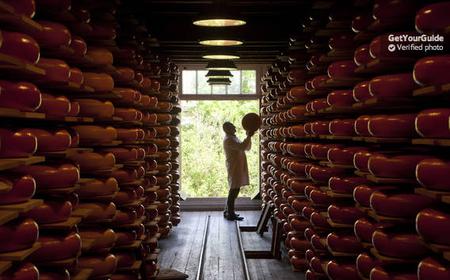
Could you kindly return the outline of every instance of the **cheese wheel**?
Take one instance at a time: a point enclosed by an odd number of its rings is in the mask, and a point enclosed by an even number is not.
[[[119,189],[117,180],[113,178],[109,178],[107,179],[96,179],[91,181],[85,182],[79,182],[80,188],[77,192],[81,198],[86,198],[100,196],[107,196],[116,193]]]
[[[70,102],[70,111],[68,112],[68,116],[71,117],[77,117],[79,115],[80,111],[80,106],[78,102],[74,101],[75,102]]]
[[[354,71],[355,71],[357,66],[353,60],[343,60],[345,61],[340,61],[334,62],[329,65],[327,69],[328,76],[332,79],[342,79],[354,77],[355,75]]]
[[[41,153],[52,152],[57,152],[64,151],[70,147],[71,143],[71,136],[67,130],[48,131],[43,129],[24,129],[23,132],[32,134],[37,138],[38,144],[37,148],[37,152]]]
[[[353,18],[352,23],[352,30],[357,33],[367,30],[367,29],[371,23],[372,23],[373,19],[370,15],[366,14],[362,14],[364,15],[358,15]]]
[[[376,1],[373,7],[373,18],[376,20],[381,20],[381,21],[385,20],[403,18],[411,18],[414,14],[416,10],[416,3],[406,0],[384,0],[382,1]]]
[[[116,37],[116,31],[114,27],[105,25],[95,24],[91,24],[92,28],[92,31],[87,34],[89,38],[100,40],[114,40]]]
[[[71,202],[67,201],[52,201],[46,200],[43,204],[32,209],[23,216],[34,220],[41,225],[42,224],[58,223],[67,221],[70,217],[72,213],[72,206]]]
[[[63,164],[61,165],[39,165],[21,166],[13,169],[12,172],[22,175],[29,175],[33,177],[36,181],[38,190],[46,190],[62,188],[66,188],[74,186],[78,181],[80,177],[79,169],[75,166],[71,164]]]
[[[35,0],[4,0],[7,4],[14,8],[15,13],[21,15],[23,15],[27,17],[32,18],[34,17],[36,11],[36,7]]]
[[[43,93],[42,96],[42,101],[41,105],[38,109],[37,111],[43,113],[44,113],[49,116],[60,117],[64,117],[68,115],[71,109],[71,104],[69,100],[65,97],[63,96],[56,97],[49,94]]]
[[[37,148],[37,139],[34,135],[29,132],[25,131],[13,131],[6,129],[0,128],[0,158],[8,158],[27,157],[32,155],[36,152]]]
[[[143,116],[142,112],[133,108],[127,108],[129,109],[121,108],[116,108],[114,114],[114,116],[121,118],[125,121],[141,121],[143,117]]]
[[[450,55],[443,55],[437,56],[426,57],[418,60],[415,64],[413,72],[413,76],[416,83],[422,86],[439,85],[449,83],[450,81],[449,75],[445,74],[450,70]]]
[[[141,99],[142,95],[137,91],[133,89],[129,88],[115,88],[114,91],[118,93],[121,97],[120,102],[129,105],[133,105],[139,103]]]
[[[0,53],[3,54],[15,57],[28,63],[35,64],[38,62],[40,55],[40,48],[37,42],[31,37],[25,34],[14,32],[9,32],[2,30],[1,33],[2,40],[0,46]]]
[[[415,178],[416,165],[422,160],[429,158],[429,156],[419,155],[405,155],[393,156],[389,157],[381,154],[373,154],[369,159],[368,164],[368,168],[371,174],[377,177],[394,178]]]
[[[2,253],[22,250],[26,249],[31,248],[38,238],[39,232],[37,223],[31,219],[16,219],[11,222],[4,224],[0,226],[0,234],[2,237],[0,240],[0,252]]]
[[[6,185],[12,187],[9,191],[3,192],[0,198],[0,205],[21,203],[29,200],[34,195],[36,188],[36,181],[30,176],[17,176],[11,177],[0,176],[0,184]]]
[[[80,203],[78,207],[82,209],[88,209],[92,210],[88,216],[84,219],[86,222],[90,222],[93,223],[102,221],[112,219],[116,213],[116,207],[114,203],[110,202],[111,203]]]
[[[73,67],[75,68],[70,68],[69,73],[69,82],[74,83],[78,85],[79,85],[83,84],[84,80],[84,78],[83,74],[79,68],[77,68]]]
[[[117,69],[116,69],[119,75],[118,81],[125,83],[131,82],[133,81],[135,77],[135,73],[133,69],[128,67],[117,67]]]
[[[77,257],[81,251],[81,240],[80,236],[76,233],[71,233],[66,236],[50,235],[41,235],[38,240],[42,246],[38,250],[34,251],[29,257],[30,261],[37,263],[47,262],[60,260],[64,260]]]
[[[374,59],[370,56],[369,47],[369,45],[367,44],[363,44],[365,45],[360,46],[355,50],[354,55],[354,61],[358,66],[363,65],[365,65]]]
[[[415,27],[418,32],[425,33],[435,33],[440,34],[445,33],[446,29],[450,26],[450,21],[448,17],[448,13],[450,12],[450,2],[441,2],[428,5],[419,10],[416,15],[415,20]]]
[[[380,76],[376,77],[371,80],[369,84],[369,88],[370,94],[374,97],[386,98],[395,97],[411,97],[412,93],[416,86],[413,77],[411,73],[400,73],[402,74],[397,74]]]
[[[396,115],[382,115],[370,116],[368,124],[368,129],[371,135],[375,137],[390,138],[412,138],[416,136],[415,124],[416,114],[400,114]]]
[[[23,262],[16,266],[15,266],[5,271],[1,276],[2,276],[2,280],[40,280],[40,273],[36,266],[28,262]]]
[[[112,65],[113,63],[113,56],[111,52],[107,49],[105,48],[93,47],[89,47],[86,54],[88,57],[92,59],[94,64],[101,65]]]
[[[356,102],[363,102],[373,97],[372,96],[370,93],[369,89],[369,85],[370,81],[364,81],[355,85],[353,89],[353,97]]]
[[[100,278],[103,276],[111,275],[115,272],[117,265],[117,258],[113,254],[109,254],[105,256],[83,256],[79,258],[79,267],[82,268],[92,269],[91,277],[96,278]]]
[[[44,58],[40,57],[39,62],[38,61],[37,66],[45,70],[45,77],[41,79],[43,80],[41,81],[50,83],[54,82],[66,83],[69,81],[70,73],[70,68],[64,61],[57,59],[52,59]]]
[[[100,73],[84,72],[84,85],[92,88],[97,92],[105,92],[112,91],[114,87],[114,83],[113,78],[109,75],[104,73]]]
[[[423,257],[430,253],[429,249],[426,246],[420,239],[420,237],[415,233],[386,233],[380,230],[376,230],[373,234],[372,241],[374,248],[378,251],[380,255],[397,258],[406,259],[414,259]]]
[[[444,108],[436,108],[434,109],[428,109],[420,112],[417,116],[415,120],[415,125],[416,131],[421,137],[434,138],[450,138],[450,129],[449,125],[450,115],[450,109]]]
[[[59,23],[49,21],[39,20],[37,22],[42,26],[42,30],[35,32],[33,32],[33,36],[42,48],[57,48],[61,46],[69,46],[71,41],[71,34],[67,27]]]
[[[96,99],[75,99],[80,105],[80,116],[97,118],[98,119],[111,119],[114,114],[115,109],[113,104],[109,101],[107,101],[103,102]]]
[[[117,130],[112,127],[105,127],[90,125],[81,125],[72,127],[79,133],[80,139],[80,144],[90,144],[97,143],[95,144],[105,143],[109,143],[117,139]]]
[[[340,49],[352,49],[354,44],[353,35],[351,34],[336,34],[338,35],[333,35],[329,40],[328,45],[331,50]]]
[[[326,100],[329,106],[342,106],[340,107],[350,106],[354,103],[353,94],[354,93],[350,90],[335,90],[333,91],[327,95],[327,99]]]
[[[80,168],[80,172],[86,172],[104,170],[109,170],[113,168],[115,164],[115,156],[111,153],[102,154],[93,152],[89,152],[85,151],[86,152],[80,152],[72,154],[68,158],[76,163]]]
[[[0,80],[0,87],[1,91],[0,98],[0,107],[7,108],[11,108],[16,109],[22,111],[35,111],[41,104],[42,100],[41,93],[38,88],[34,85],[30,83],[24,82],[13,82]]]
[[[97,253],[108,252],[114,245],[117,237],[115,232],[111,229],[97,229],[95,228],[91,229],[85,228],[87,229],[80,229],[79,233],[82,239],[92,240],[92,244],[87,251]]]
[[[117,131],[117,139],[125,142],[129,142],[140,141],[144,140],[145,134],[145,133],[143,129],[134,129],[118,128]]]
[[[83,57],[86,55],[87,51],[87,45],[83,38],[82,38],[78,36],[72,36],[72,39],[70,44],[70,48],[74,51],[73,56],[76,57]]]

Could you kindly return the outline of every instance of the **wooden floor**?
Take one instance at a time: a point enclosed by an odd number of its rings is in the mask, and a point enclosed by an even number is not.
[[[210,224],[205,255],[205,260],[203,274],[205,280],[220,279],[226,280],[230,279],[243,280],[244,278],[238,243],[235,223],[224,219],[221,210],[212,212],[182,212],[182,221],[167,239],[161,240],[159,245],[161,249],[160,262],[161,268],[172,268],[188,274],[190,279],[195,279],[199,264],[199,259],[206,218],[210,214]],[[295,279],[304,279],[303,274],[292,272],[290,264],[271,259],[247,259],[251,280],[280,279],[286,280]],[[242,232],[243,245],[245,250],[270,250],[270,231],[262,237],[253,232]],[[256,211],[240,211],[241,215],[246,219],[239,224],[243,225],[256,225],[260,212]]]

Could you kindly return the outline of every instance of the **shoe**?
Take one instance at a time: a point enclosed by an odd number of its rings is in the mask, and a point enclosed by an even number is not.
[[[236,220],[239,221],[243,220],[245,218],[235,215],[226,215],[225,217],[227,220],[234,221]]]
[[[227,211],[224,211],[223,214],[224,217],[227,217],[228,213]],[[239,217],[241,215],[237,213],[234,213],[236,214],[234,215]]]

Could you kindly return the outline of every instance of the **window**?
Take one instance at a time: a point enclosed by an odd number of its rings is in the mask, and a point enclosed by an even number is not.
[[[182,70],[182,95],[232,95],[236,95],[237,98],[240,95],[257,95],[257,70],[241,70],[231,71],[233,77],[230,78],[232,84],[228,85],[209,85],[207,82],[208,78],[206,76],[208,70]]]

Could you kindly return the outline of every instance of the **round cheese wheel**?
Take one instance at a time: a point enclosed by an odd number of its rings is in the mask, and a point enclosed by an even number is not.
[[[414,219],[417,213],[423,209],[428,207],[432,207],[435,203],[434,199],[415,194],[395,194],[389,195],[385,194],[380,191],[377,191],[371,194],[370,203],[371,207],[377,214],[390,217],[394,217]]]
[[[365,44],[361,46],[360,46],[355,50],[353,59],[355,63],[357,66],[364,65],[365,65],[372,61],[373,59],[370,55],[369,48],[369,44]]]
[[[115,232],[111,229],[105,229],[87,228],[85,229],[80,229],[79,233],[82,239],[93,240],[92,244],[89,248],[89,252],[97,253],[108,252],[114,246],[117,237]]]
[[[80,144],[88,144],[92,145],[94,143],[109,143],[117,139],[117,130],[112,127],[105,127],[90,125],[80,125],[72,127],[76,130],[80,137]]]
[[[38,88],[34,85],[30,83],[24,82],[13,82],[0,80],[0,87],[1,91],[0,98],[0,107],[17,109],[21,111],[35,111],[41,105],[42,99],[41,94]]]
[[[311,82],[311,88],[314,89],[318,89],[323,88],[324,83],[328,80],[329,76],[327,75],[321,75],[313,78]],[[307,88],[306,84],[305,83],[305,88]]]
[[[400,114],[396,115],[382,115],[370,116],[368,124],[368,129],[371,135],[375,137],[390,138],[412,138],[416,136],[415,124],[416,114]]]
[[[345,174],[345,169],[333,167],[332,167],[313,166],[310,170],[310,176],[313,181],[318,182],[328,182],[329,179],[334,176],[341,176]]]
[[[114,88],[114,83],[113,78],[109,75],[104,73],[100,73],[84,72],[84,85],[92,88],[97,92],[105,92],[112,91]]]
[[[116,88],[114,89],[121,97],[120,102],[125,104],[132,105],[139,103],[142,97],[142,95],[137,91],[133,89],[129,88]]]
[[[2,30],[1,33],[2,40],[0,46],[0,53],[11,56],[32,64],[36,64],[40,57],[40,48],[37,42],[31,37],[25,34],[14,32],[9,32]]]
[[[121,118],[125,121],[141,121],[143,117],[143,116],[142,112],[133,108],[116,108],[114,114],[117,117]]]
[[[356,269],[356,265],[354,261],[352,262],[344,263],[346,262],[339,262],[336,260],[331,260],[331,261],[327,263],[326,268],[327,275],[329,276],[329,279],[334,280],[344,279],[349,280],[360,280],[360,278],[358,274]]]
[[[2,253],[22,250],[26,249],[31,248],[38,238],[39,232],[37,223],[31,219],[16,219],[11,222],[9,222],[0,226],[0,234],[2,237],[0,240],[0,252]]]
[[[449,236],[450,230],[450,215],[446,212],[441,211],[433,209],[424,209],[417,214],[416,221],[416,229],[419,235],[427,242],[435,244],[446,245],[446,246],[450,245],[450,240]]]
[[[362,242],[371,243],[372,241],[372,236],[374,231],[380,229],[380,230],[391,227],[393,226],[387,222],[376,222],[373,220],[366,218],[361,218],[354,222],[354,232],[356,237]]]
[[[88,47],[86,55],[90,58],[91,58],[94,64],[99,65],[112,65],[113,63],[113,56],[111,52],[107,49],[106,48],[92,47]]]
[[[55,82],[66,83],[69,81],[70,73],[70,68],[64,61],[57,59],[53,59],[43,58],[41,57],[38,62],[37,66],[45,70],[45,77],[42,79],[44,83],[45,82],[50,83]]]
[[[355,120],[353,119],[336,119],[329,122],[329,133],[336,136],[354,136],[355,133],[354,128]]]
[[[44,271],[40,271],[39,278],[39,280],[70,280],[70,274],[68,270],[66,269],[64,269],[56,272]]]
[[[353,97],[356,102],[363,102],[373,97],[372,96],[370,93],[369,88],[369,81],[364,81],[364,82],[357,83],[353,89]]]
[[[444,262],[444,261],[437,258],[428,257],[420,262],[418,266],[417,274],[418,276],[418,280],[433,279],[446,279],[450,278],[450,270],[448,264],[449,263]]]
[[[35,192],[36,188],[36,181],[30,176],[21,176],[12,178],[1,176],[0,179],[0,183],[12,187],[8,192],[3,192],[0,198],[0,205],[13,204],[25,202],[32,198]]]
[[[367,29],[372,22],[373,22],[373,18],[369,15],[368,14],[364,14],[362,15],[358,15],[353,18],[352,23],[352,30],[357,33],[367,30]]]
[[[45,200],[43,204],[32,209],[23,216],[30,218],[34,220],[40,224],[44,224],[64,222],[71,216],[72,212],[72,206],[71,202],[67,201],[60,201],[54,200],[56,201]]]
[[[63,164],[59,166],[39,165],[21,166],[14,169],[13,168],[13,172],[23,175],[31,175],[36,181],[38,189],[46,190],[50,189],[65,188],[71,187],[77,183],[80,177],[79,170],[78,168],[71,164]]]
[[[356,260],[356,266],[359,274],[367,279],[370,279],[370,273],[373,268],[382,266],[382,261],[379,260],[367,253],[361,253],[363,254],[359,254]]]
[[[360,136],[369,137],[371,136],[368,126],[369,124],[370,116],[364,115],[357,118],[354,123],[354,129],[356,134]]]
[[[354,189],[360,185],[367,184],[370,182],[366,179],[361,177],[331,177],[329,180],[328,185],[331,190],[336,193],[340,193],[353,194]]]
[[[144,140],[145,134],[144,130],[142,129],[132,129],[122,128],[118,128],[117,131],[117,139],[125,142],[129,142],[140,141]]]
[[[71,34],[67,27],[59,23],[49,21],[39,20],[37,22],[42,26],[42,30],[35,32],[33,32],[33,36],[42,48],[57,48],[61,46],[69,46],[71,41]]]
[[[420,184],[426,188],[434,190],[443,191],[449,191],[450,189],[448,177],[445,175],[450,169],[450,162],[446,161],[436,158],[429,158],[421,161],[417,164],[415,171],[416,176],[417,180]]]
[[[117,71],[119,75],[119,81],[124,83],[128,83],[133,81],[135,77],[135,73],[133,69],[128,67],[117,67]]]
[[[92,210],[87,217],[84,218],[84,221],[91,223],[99,222],[112,219],[116,213],[116,206],[113,202],[107,203],[89,203],[85,202],[87,203],[80,203],[78,207],[82,209],[87,209]]]
[[[24,129],[23,132],[32,134],[37,138],[38,144],[37,148],[37,152],[43,153],[50,152],[55,152],[64,151],[70,147],[71,143],[71,136],[68,131],[64,130],[58,130],[54,132],[41,129]]]
[[[114,40],[116,37],[116,30],[114,27],[106,25],[95,24],[91,24],[92,28],[92,31],[87,34],[90,38],[100,40]]]
[[[420,136],[430,138],[450,138],[450,129],[449,125],[450,113],[450,109],[444,108],[437,108],[435,109],[428,109],[420,112],[417,116],[415,120],[415,125],[416,131]]]
[[[353,72],[355,71],[357,66],[353,60],[343,60],[345,61],[340,61],[334,62],[329,65],[327,70],[328,76],[332,79],[338,79],[336,80],[350,78],[354,77],[355,73]]]
[[[413,91],[416,86],[413,77],[411,73],[404,73],[400,74],[396,74],[380,76],[374,78],[370,81],[369,86],[369,91],[372,97],[377,97],[382,98],[405,97],[410,97]]]
[[[35,0],[5,0],[5,2],[13,8],[16,14],[27,16],[27,17],[32,18],[34,17],[36,11],[36,7]]]
[[[116,161],[121,163],[126,162],[139,160],[138,159],[139,148],[108,148],[103,150],[104,152],[108,152],[114,154]],[[141,150],[143,151],[145,156],[145,150]]]
[[[78,264],[80,268],[92,269],[91,277],[100,278],[103,276],[111,275],[115,272],[117,265],[117,258],[113,254],[109,254],[105,256],[83,256],[79,258]]]
[[[69,82],[79,85],[83,84],[84,80],[84,78],[83,74],[79,68],[70,68],[69,73]]]
[[[0,158],[8,158],[27,157],[32,155],[36,152],[37,148],[37,139],[34,135],[29,132],[25,131],[13,131],[6,129],[0,128]]]
[[[80,171],[83,172],[95,171],[104,170],[109,170],[113,168],[115,164],[115,156],[111,153],[102,154],[94,152],[84,151],[85,152],[80,152],[72,154],[68,158],[76,163],[80,167]]]
[[[427,255],[430,251],[420,239],[418,235],[414,233],[387,233],[377,230],[373,233],[372,242],[374,247],[381,255],[390,257],[406,259],[413,259],[422,257]]]
[[[100,196],[108,196],[118,192],[119,190],[118,183],[116,179],[112,178],[106,179],[95,179],[91,181],[83,182],[79,183],[80,187],[77,192],[80,198],[86,198]]]
[[[381,154],[374,154],[369,158],[368,165],[369,170],[373,175],[377,177],[398,178],[415,178],[415,173],[416,165],[421,161],[431,157],[422,155],[401,155],[389,157],[389,156]]]
[[[353,38],[353,34],[338,34],[330,37],[328,44],[328,45],[331,50],[340,49],[351,49],[353,46],[354,42]]]
[[[388,271],[379,266],[375,266],[370,273],[370,279],[375,280],[388,280],[395,279],[401,280],[399,279],[406,280],[417,280],[417,273],[416,269],[407,271]]]
[[[354,93],[350,90],[335,90],[333,91],[327,95],[327,99],[326,99],[329,106],[339,106],[343,107],[350,106],[354,103],[353,94]]]
[[[328,248],[333,252],[339,252],[351,254],[356,254],[361,252],[363,248],[361,244],[357,238],[353,235],[347,234],[338,234],[334,232],[328,235],[326,240]]]
[[[386,1],[376,1],[373,7],[373,18],[376,20],[386,20],[400,18],[410,17],[414,14],[416,10],[416,6],[413,2],[406,0],[388,0]]]
[[[41,105],[38,109],[37,111],[43,113],[44,113],[49,116],[58,117],[63,117],[68,116],[71,110],[71,103],[66,97],[62,96],[55,97],[55,96],[49,94],[43,93],[40,95],[42,96],[42,100]]]
[[[18,265],[11,268],[7,270],[1,275],[3,280],[40,280],[40,273],[37,267],[32,264],[28,262],[23,262]]]
[[[419,10],[416,15],[415,20],[415,27],[418,32],[425,33],[444,33],[446,29],[450,24],[450,21],[447,15],[450,10],[450,4],[447,2],[441,2],[428,5]]]
[[[70,44],[70,48],[74,51],[73,56],[76,57],[83,57],[86,55],[87,51],[87,45],[83,38],[82,38],[78,36],[72,36],[72,39]]]
[[[364,212],[363,211],[356,207],[339,206],[334,204],[333,204],[328,207],[327,211],[329,219],[333,222],[338,224],[342,224],[353,225],[355,221],[365,216]]]
[[[103,102],[96,99],[75,99],[80,105],[80,116],[97,118],[100,119],[111,119],[114,114],[115,109],[113,104],[109,101],[107,101]]]
[[[80,236],[76,233],[72,233],[66,236],[48,235],[41,235],[38,240],[41,244],[41,247],[30,255],[29,260],[38,263],[60,260],[63,260],[77,257],[81,251],[81,240]]]
[[[450,82],[450,78],[446,74],[450,69],[450,55],[443,55],[439,56],[432,56],[419,59],[415,64],[413,72],[414,81],[421,86],[425,86],[438,85],[445,84]]]

